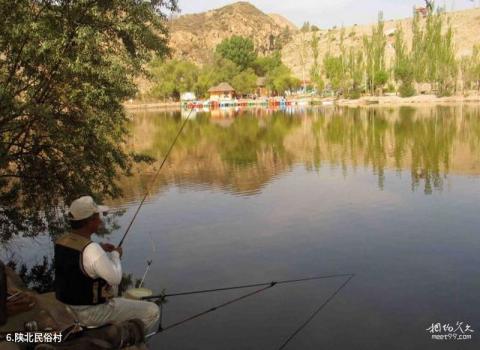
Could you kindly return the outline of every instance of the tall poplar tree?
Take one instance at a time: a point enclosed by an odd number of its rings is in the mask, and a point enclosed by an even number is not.
[[[385,58],[386,38],[384,31],[384,26],[383,13],[380,11],[378,18],[378,23],[372,30],[372,35],[369,37],[365,36],[363,40],[366,60],[366,66],[367,86],[371,93],[374,94],[377,88],[382,88],[388,80],[388,74],[386,70]]]

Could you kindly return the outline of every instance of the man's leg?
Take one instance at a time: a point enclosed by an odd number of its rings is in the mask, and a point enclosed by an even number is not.
[[[160,314],[158,306],[154,303],[150,302],[134,300],[123,298],[114,298],[107,303],[94,306],[88,306],[72,307],[76,314],[80,322],[88,326],[99,326],[111,322],[120,322],[135,318],[142,320],[145,326],[146,334],[156,331],[157,322],[158,322]]]
[[[112,314],[112,320],[118,321],[122,321],[134,318],[142,320],[146,329],[146,335],[157,330],[160,313],[159,307],[155,303],[151,302],[121,298],[115,298],[111,301],[114,306],[114,310]]]

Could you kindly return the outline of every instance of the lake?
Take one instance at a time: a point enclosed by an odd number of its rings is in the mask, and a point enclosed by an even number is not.
[[[479,215],[480,183],[480,106],[456,105],[450,106],[335,108],[313,108],[270,111],[266,109],[199,111],[193,112],[164,168],[151,187],[149,196],[124,244],[123,269],[140,279],[150,258],[154,261],[145,282],[146,286],[156,291],[166,289],[167,293],[323,275],[355,273],[354,277],[289,344],[285,349],[479,349],[480,343],[480,310],[478,306],[480,253]],[[277,286],[158,335],[151,341],[154,349],[278,349],[293,331],[301,324],[346,281],[344,277]],[[127,145],[133,151],[162,160],[188,112],[132,112],[132,132]],[[126,211],[116,220],[119,227],[106,239],[117,243],[153,178],[158,163],[136,167],[133,177],[120,179],[125,196],[108,204]],[[171,298],[164,308],[163,322],[165,326],[254,290],[250,289]],[[433,324],[457,326],[458,321],[474,329],[471,340],[433,340],[428,328]],[[40,255],[50,252],[49,241],[45,243]]]

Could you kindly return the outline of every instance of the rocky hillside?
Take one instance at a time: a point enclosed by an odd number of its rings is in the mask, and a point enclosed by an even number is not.
[[[295,24],[283,16],[278,14],[271,13],[267,15],[269,16],[273,19],[276,24],[283,28],[287,27],[292,32],[296,32],[298,29]]]
[[[454,31],[457,57],[470,55],[474,44],[480,44],[480,9],[472,9],[468,10],[448,13],[449,21]],[[308,80],[308,73],[313,63],[313,58],[311,52],[311,43],[313,32],[307,33],[297,32],[289,43],[283,47],[282,54],[282,59],[286,65],[290,67],[301,80],[303,73]],[[399,25],[403,28],[407,42],[411,42],[411,38],[412,34],[411,30],[412,18],[400,20],[386,20],[385,25],[385,33],[388,38],[388,42],[386,52],[388,62],[394,58],[394,32]],[[319,45],[319,61],[321,62],[325,53],[329,50],[335,51],[340,41],[341,29],[333,30],[321,30],[316,33],[320,40]],[[364,35],[370,35],[375,24],[368,25],[345,27],[345,46],[348,47],[352,46],[356,47],[362,45],[362,39]],[[306,52],[305,59],[301,56],[302,49]]]
[[[252,39],[259,53],[266,54],[285,45],[290,39],[292,34],[296,32],[296,28],[290,21],[279,15],[267,15],[247,2],[238,2],[224,7],[203,13],[184,15],[173,20],[171,24],[171,40],[170,45],[173,50],[173,57],[187,59],[200,64],[206,62],[211,56],[216,46],[224,39],[237,34]]]

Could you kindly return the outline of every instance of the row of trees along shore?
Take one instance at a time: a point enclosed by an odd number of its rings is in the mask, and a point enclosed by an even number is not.
[[[187,60],[168,60],[156,59],[150,63],[150,72],[154,83],[152,88],[149,92],[149,98],[167,98],[178,99],[181,93],[189,91],[195,92],[197,97],[207,97],[208,89],[222,82],[229,82],[239,95],[247,95],[253,93],[257,85],[257,77],[266,77],[265,83],[268,89],[274,94],[282,94],[287,90],[297,88],[301,86],[300,80],[294,76],[289,68],[282,63],[280,51],[276,51],[267,56],[258,56],[251,39],[239,36],[233,36],[222,41],[216,48],[214,53],[208,62],[201,67]]]
[[[340,41],[334,36],[335,30],[328,31],[328,45],[327,52],[320,52],[320,36],[318,28],[303,27],[297,39],[296,47],[302,68],[302,80],[310,79],[310,85],[320,95],[333,95],[354,99],[366,95],[382,95],[385,91],[398,93],[401,97],[409,97],[426,91],[417,91],[416,87],[428,84],[426,90],[440,96],[448,96],[469,90],[480,90],[480,44],[474,47],[470,56],[457,58],[455,54],[454,34],[448,18],[444,11],[440,9],[431,12],[424,18],[416,13],[411,24],[411,38],[409,42],[401,25],[386,35],[383,14],[379,14],[378,23],[373,27],[371,35],[364,35],[360,44],[347,45],[346,40],[355,36],[354,30],[347,36],[344,28],[340,29]],[[178,99],[182,92],[193,91],[199,97],[206,97],[209,88],[223,81],[228,82],[233,86],[239,95],[254,93],[258,77],[266,77],[266,87],[274,95],[283,95],[285,91],[299,88],[303,82],[294,76],[289,68],[282,63],[280,50],[268,56],[257,56],[251,39],[233,35],[218,45],[210,61],[201,67],[187,60],[154,60],[149,67],[155,84],[148,94],[150,98],[167,98]],[[394,57],[387,57],[387,46],[390,42],[394,50]],[[308,55],[313,61],[310,71],[305,72]]]
[[[416,84],[428,84],[438,96],[448,96],[460,91],[480,88],[480,46],[474,46],[472,55],[460,59],[456,58],[453,30],[445,13],[440,10],[429,13],[425,19],[415,13],[411,26],[411,43],[407,42],[404,30],[399,25],[394,32],[393,48],[395,53],[391,60],[387,61],[386,48],[388,43],[382,13],[379,14],[379,19],[370,36],[364,36],[362,45],[346,47],[345,42],[345,29],[341,30],[339,44],[334,51],[330,46],[323,59],[323,67],[318,61],[318,33],[313,32],[310,46],[314,60],[310,73],[311,80],[319,91],[323,91],[326,86],[335,94],[350,98],[357,98],[364,94],[374,95],[383,93],[385,89],[390,92],[398,92],[401,97],[409,97],[421,92],[414,89]],[[333,42],[336,38],[330,37],[328,42]],[[353,32],[348,36],[354,36]]]

